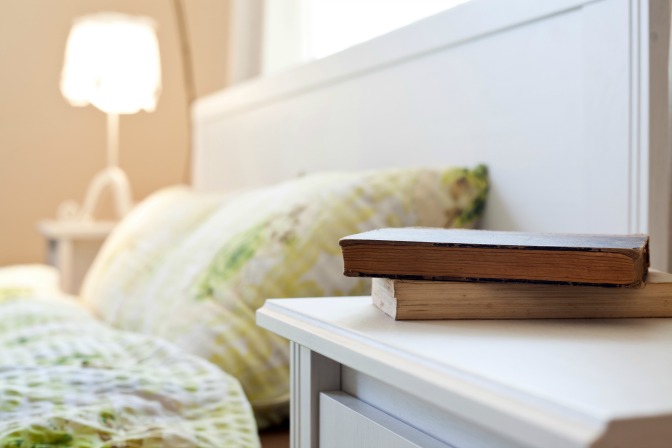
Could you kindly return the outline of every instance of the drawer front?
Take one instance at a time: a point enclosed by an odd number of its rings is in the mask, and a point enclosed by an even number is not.
[[[391,448],[453,448],[433,438],[344,392],[327,392],[320,394],[319,434],[320,448],[374,448],[378,447]]]
[[[416,397],[411,391],[399,389],[370,376],[344,365],[341,370],[341,390],[351,396],[388,415],[394,419],[401,421],[427,435],[457,448],[523,448],[521,444],[504,438],[500,435],[480,426],[475,422],[462,419],[444,408],[440,408]]]

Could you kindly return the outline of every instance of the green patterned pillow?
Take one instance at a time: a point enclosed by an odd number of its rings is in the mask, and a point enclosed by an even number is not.
[[[317,174],[239,195],[223,203],[187,235],[171,245],[169,252],[162,250],[152,264],[151,272],[140,283],[133,276],[123,275],[112,293],[101,290],[92,302],[96,308],[116,308],[114,313],[103,313],[106,320],[118,327],[160,336],[193,353],[208,359],[240,380],[255,410],[261,426],[286,412],[289,392],[287,342],[255,325],[255,311],[270,297],[306,297],[368,294],[369,280],[344,277],[338,240],[343,236],[376,228],[400,226],[473,227],[483,211],[488,187],[487,170],[482,166],[475,169],[393,169],[367,172]],[[105,305],[123,299],[123,306]],[[121,290],[128,295],[125,300],[118,296]]]
[[[151,195],[133,209],[131,213],[116,227],[99,252],[84,280],[80,294],[89,305],[94,308],[97,314],[106,321],[113,321],[116,313],[127,305],[127,301],[133,301],[151,294],[146,288],[152,284],[162,260],[170,257],[181,241],[194,231],[227,199],[228,195],[204,194],[196,194],[187,186],[176,186],[163,189]]]

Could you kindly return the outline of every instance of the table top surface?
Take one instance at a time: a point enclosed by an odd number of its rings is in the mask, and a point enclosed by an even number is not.
[[[341,298],[289,299],[270,299],[258,313],[258,324],[337,361],[392,384],[402,384],[423,398],[440,405],[457,396],[489,406],[528,407],[526,412],[574,421],[605,424],[611,420],[653,416],[668,416],[667,426],[672,424],[672,319],[532,320],[492,320],[394,321],[372,306],[370,297],[345,297]]]
[[[104,238],[109,234],[118,223],[117,221],[70,221],[48,220],[43,220],[38,223],[38,229],[41,234],[49,238],[70,238],[93,239]]]

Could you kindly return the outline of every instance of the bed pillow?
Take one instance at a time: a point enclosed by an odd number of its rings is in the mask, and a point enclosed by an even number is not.
[[[134,208],[114,230],[105,242],[84,279],[80,294],[86,304],[93,308],[100,317],[107,321],[112,321],[119,309],[127,305],[127,301],[146,296],[144,289],[151,284],[163,260],[170,257],[179,244],[209,217],[230,196],[226,194],[196,194],[187,186],[173,186],[161,190],[151,195]]]
[[[0,268],[0,302],[3,298],[20,297],[25,297],[63,295],[59,283],[59,275],[57,269],[53,267],[44,265],[35,264],[31,265],[22,265],[8,266]]]
[[[285,340],[255,325],[255,312],[267,298],[360,295],[369,293],[370,280],[344,277],[342,260],[338,241],[342,236],[382,227],[406,226],[473,227],[481,215],[488,187],[487,173],[484,167],[473,169],[398,169],[353,173],[332,173],[313,175],[238,195],[222,203],[203,220],[179,238],[159,257],[154,257],[150,275],[144,274],[140,283],[137,274],[117,271],[107,280],[112,290],[100,289],[90,299],[106,320],[117,327],[163,337],[188,351],[211,361],[240,380],[262,426],[286,412],[289,393],[288,345]],[[125,259],[133,259],[132,254],[124,254]]]

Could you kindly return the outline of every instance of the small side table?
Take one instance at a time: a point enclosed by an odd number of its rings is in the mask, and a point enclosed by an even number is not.
[[[612,447],[669,448],[672,434],[672,319],[454,320],[422,321],[394,321],[372,305],[370,296],[302,299],[271,299],[257,313],[258,325],[290,340],[291,400],[290,440],[293,448],[439,447],[536,448],[605,448]]]
[[[71,294],[77,294],[85,275],[99,250],[106,238],[117,223],[108,221],[76,222],[45,220],[38,223],[38,229],[47,241],[47,264],[55,267],[60,271],[61,286],[64,292]]]

